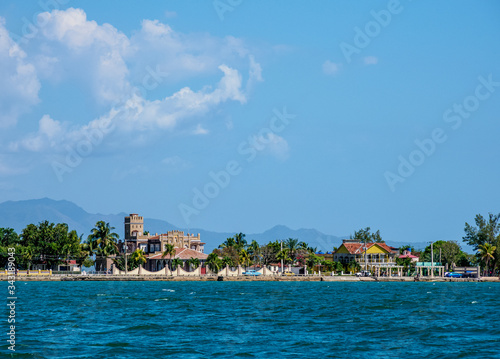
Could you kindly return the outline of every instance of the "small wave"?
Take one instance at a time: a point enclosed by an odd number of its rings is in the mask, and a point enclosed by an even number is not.
[[[193,295],[191,294],[196,294],[196,292],[191,292],[188,294]]]
[[[472,301],[471,304],[476,304],[479,302],[477,301]]]
[[[175,290],[171,289],[162,289],[162,291],[173,292],[175,292]]]
[[[157,302],[158,301],[167,301],[170,299],[166,298],[161,298],[153,300]]]

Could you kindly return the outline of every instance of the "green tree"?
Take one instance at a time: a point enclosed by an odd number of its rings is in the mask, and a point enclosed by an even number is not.
[[[168,256],[169,256],[169,266],[170,270],[173,270],[172,264],[172,260],[175,255],[176,255],[176,251],[174,245],[170,244],[166,244],[165,247],[165,249],[162,255],[162,258]]]
[[[403,271],[409,274],[414,268],[415,266],[415,262],[413,262],[411,258],[396,258],[396,264],[399,266],[403,266]]]
[[[312,271],[313,271],[315,266],[319,264],[321,261],[320,257],[319,257],[314,254],[312,254],[307,258],[306,263],[308,268]]]
[[[119,235],[112,231],[116,228],[110,226],[109,223],[102,221],[98,221],[95,226],[91,231],[91,234],[87,237],[88,242],[93,242],[93,247],[95,248],[96,254],[99,257],[104,258],[106,264],[108,257],[114,254],[118,254],[118,241]],[[107,270],[106,266],[104,263],[101,270]]]
[[[479,255],[481,259],[485,262],[485,272],[484,270],[485,275],[489,275],[489,262],[494,259],[494,255],[496,250],[496,246],[494,246],[488,243],[484,243],[486,244],[479,245]]]
[[[7,264],[8,260],[8,248],[16,248],[15,254],[19,254],[19,251],[20,239],[18,234],[11,228],[0,228],[0,267],[5,268]],[[19,255],[18,256],[17,260],[19,260]]]
[[[278,261],[277,256],[277,255],[279,251],[279,246],[277,250],[275,246],[272,242],[262,246],[260,250],[262,263],[265,265],[269,265]]]
[[[240,232],[240,233],[234,235],[235,245],[237,250],[240,251],[243,249],[246,249],[247,245],[247,241],[245,239],[245,234],[244,234]]]
[[[276,259],[279,261],[283,260],[284,266],[286,266],[291,260],[291,259],[289,255],[289,249],[285,247],[281,250],[279,250],[276,256]]]
[[[372,242],[380,243],[384,242],[380,234],[380,232],[378,229],[376,232],[372,233],[370,227],[366,227],[366,228],[355,231],[353,235],[350,236],[351,239],[356,239],[361,241],[359,242],[374,243]]]
[[[234,267],[234,263],[230,256],[224,256],[222,259],[222,268],[229,267]]]
[[[250,257],[248,253],[245,249],[241,249],[239,253],[239,260],[241,264],[245,267],[245,270],[250,264]]]
[[[200,260],[197,258],[195,258],[191,257],[187,262],[193,269],[197,269],[200,265]]]
[[[219,244],[219,248],[231,248],[236,247],[236,242],[234,238],[235,237],[228,237],[220,246]]]
[[[297,252],[299,249],[299,239],[289,238],[284,241],[284,245],[288,250],[288,254],[292,263],[294,262],[296,258]]]
[[[68,225],[63,223],[56,224],[45,221],[38,224],[39,225],[29,224],[22,232],[20,238],[20,245],[23,247],[29,247],[32,251],[30,260],[23,260],[27,265],[36,264],[44,264],[49,268],[54,268],[57,264],[61,264],[66,258],[79,255],[80,249],[80,238],[75,231],[69,232]],[[24,256],[28,253],[22,251]]]
[[[482,266],[488,266],[491,260],[491,268],[495,269],[499,263],[500,257],[500,214],[495,215],[490,213],[487,219],[479,214],[476,215],[475,220],[476,227],[473,226],[466,223],[465,224],[463,241],[472,247],[477,252],[477,256]],[[484,251],[484,245],[486,244],[496,247],[496,250],[491,253],[493,257],[487,256],[488,260],[488,264],[486,264],[486,257],[483,257]]]
[[[248,247],[247,251],[249,255],[253,260],[255,264],[260,258],[260,250],[261,248],[257,241],[253,240],[252,240],[251,244]]]
[[[217,253],[212,252],[212,253],[208,255],[206,263],[209,269],[216,274],[219,272],[222,266],[222,262],[220,258],[218,257]]]
[[[145,253],[142,249],[137,249],[131,254],[130,259],[131,261],[138,266],[143,265],[147,262],[147,259]]]
[[[351,260],[347,267],[348,271],[352,272],[353,273],[359,272],[361,270],[361,266],[360,263],[354,260]]]
[[[179,258],[175,258],[172,262],[173,267],[176,269],[180,266],[184,265],[183,264],[183,261]]]

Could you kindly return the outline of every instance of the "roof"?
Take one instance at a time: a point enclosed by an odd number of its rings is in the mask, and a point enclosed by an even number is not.
[[[406,254],[404,255],[400,255],[399,258],[417,258],[417,259],[420,257],[409,254]]]
[[[341,245],[338,250],[333,253],[335,253],[343,246],[347,249],[350,254],[360,254],[364,252],[364,243],[350,243],[346,242]],[[376,245],[380,247],[389,252],[392,252],[391,247],[382,242],[383,243],[377,243],[371,242],[373,243],[366,243],[366,250],[367,250],[373,246]]]
[[[192,258],[196,258],[202,260],[206,260],[208,257],[208,255],[204,253],[194,250],[187,248],[175,248],[176,253],[174,257],[171,259],[178,258],[182,260],[186,260]],[[157,253],[159,254],[154,254],[147,257],[150,259],[170,259],[168,255],[163,257],[163,253]]]

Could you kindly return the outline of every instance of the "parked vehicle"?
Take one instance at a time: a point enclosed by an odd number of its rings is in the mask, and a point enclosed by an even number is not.
[[[255,270],[248,270],[244,272],[241,274],[248,276],[260,276],[261,274],[261,273]]]
[[[296,276],[294,275],[296,274],[291,271],[287,270],[283,272],[283,275],[286,276]]]
[[[358,272],[355,274],[357,277],[366,276],[366,277],[371,276],[371,273],[368,271],[360,271],[362,272]]]
[[[446,277],[455,278],[463,278],[463,274],[454,272],[446,272],[444,276]]]

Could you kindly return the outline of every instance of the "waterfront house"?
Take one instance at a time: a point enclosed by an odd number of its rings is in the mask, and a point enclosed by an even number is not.
[[[384,243],[363,243],[356,239],[344,239],[342,244],[333,254],[333,260],[344,264],[348,264],[352,261],[357,261],[362,267],[365,263],[365,257],[367,265],[381,265],[385,266],[390,265],[395,265],[395,260],[397,253],[397,249],[389,246]]]
[[[400,255],[399,256],[400,259],[404,259],[408,258],[411,259],[412,262],[418,262],[419,258],[419,256],[413,255],[411,251],[406,250],[402,252],[404,253]]]
[[[125,239],[119,243],[120,252],[123,254],[126,242],[127,253],[131,253],[140,248],[146,255],[147,261],[143,268],[153,271],[160,270],[166,266],[170,259],[179,259],[184,262],[183,267],[186,271],[190,269],[186,261],[191,258],[199,258],[202,268],[208,256],[204,252],[204,243],[201,241],[199,233],[196,235],[177,230],[168,231],[167,233],[160,234],[156,233],[152,235],[144,231],[144,221],[143,217],[136,214],[131,214],[124,219]],[[176,253],[169,259],[169,255],[163,256],[167,244],[173,245]]]

